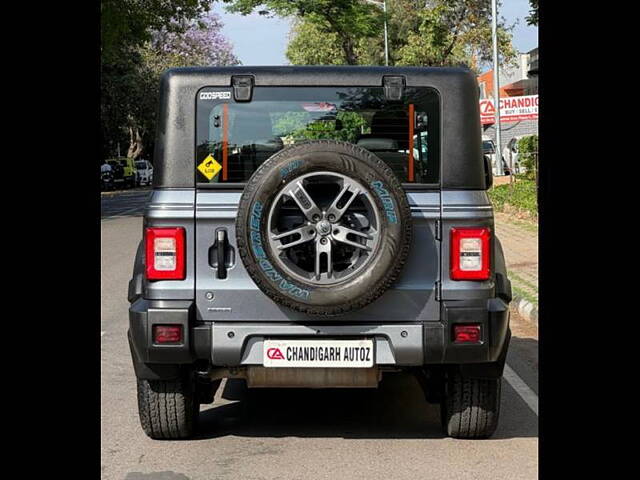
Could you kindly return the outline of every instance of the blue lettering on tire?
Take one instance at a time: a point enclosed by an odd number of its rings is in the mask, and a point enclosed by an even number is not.
[[[252,207],[250,219],[250,240],[253,253],[257,260],[258,264],[265,274],[267,278],[281,290],[295,297],[303,299],[308,299],[310,295],[309,290],[304,289],[286,280],[273,266],[267,258],[262,242],[261,235],[259,230],[263,207],[260,201],[256,201]]]
[[[303,164],[302,160],[294,160],[288,164],[280,170],[281,176],[283,178],[287,175],[294,170],[298,168]]]
[[[384,186],[383,182],[379,181],[373,181],[371,184],[374,190],[381,200],[387,217],[390,223],[394,223],[394,224],[398,222],[397,216],[393,200],[389,193]]]

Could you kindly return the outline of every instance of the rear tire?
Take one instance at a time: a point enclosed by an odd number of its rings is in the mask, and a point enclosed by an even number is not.
[[[457,372],[450,375],[446,382],[445,394],[441,404],[441,418],[443,428],[446,434],[454,438],[465,439],[487,438],[491,436],[497,428],[500,408],[501,378],[467,378]]]
[[[199,405],[195,393],[195,386],[193,382],[186,379],[166,380],[147,380],[137,379],[138,401],[139,414],[141,425],[145,433],[152,439],[182,439],[191,437],[195,433],[199,411]]]

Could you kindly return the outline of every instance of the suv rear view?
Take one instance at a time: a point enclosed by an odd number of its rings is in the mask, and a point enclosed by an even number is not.
[[[139,412],[144,431],[152,438],[185,438],[194,433],[200,403],[211,403],[222,378],[243,378],[250,388],[271,387],[311,388],[376,387],[384,375],[407,370],[418,376],[428,402],[440,404],[445,433],[460,438],[490,437],[497,425],[502,371],[510,336],[508,306],[512,296],[500,244],[493,231],[493,211],[485,192],[492,173],[482,154],[477,87],[473,73],[462,69],[359,67],[229,67],[168,70],[162,81],[159,125],[156,146],[154,189],[145,211],[143,234],[129,287],[130,313],[129,339],[138,385]]]

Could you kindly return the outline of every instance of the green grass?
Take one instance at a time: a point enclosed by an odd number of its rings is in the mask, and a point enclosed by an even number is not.
[[[515,295],[528,301],[536,305],[539,303],[536,297],[538,291],[537,286],[524,279],[518,275],[514,271],[508,271],[508,276],[510,277],[512,285],[512,289]],[[535,295],[530,292],[535,291]]]
[[[522,284],[522,286],[527,287],[537,293],[538,291],[538,287],[532,283],[526,280],[511,270],[507,272],[509,277],[510,277],[518,283]]]
[[[514,295],[524,299],[537,306],[539,304],[538,303],[537,299],[525,291],[521,289],[514,285],[512,285],[512,288]]]
[[[536,186],[535,181],[518,178],[516,182],[512,184],[504,184],[493,187],[487,192],[494,207],[498,211],[504,211],[505,205],[509,205],[518,209],[526,212],[534,216],[538,215]]]

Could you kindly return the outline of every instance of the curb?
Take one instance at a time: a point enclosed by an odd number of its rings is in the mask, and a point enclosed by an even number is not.
[[[517,295],[513,295],[512,302],[511,302],[516,309],[519,315],[523,317],[524,319],[538,327],[538,309],[537,305]]]

